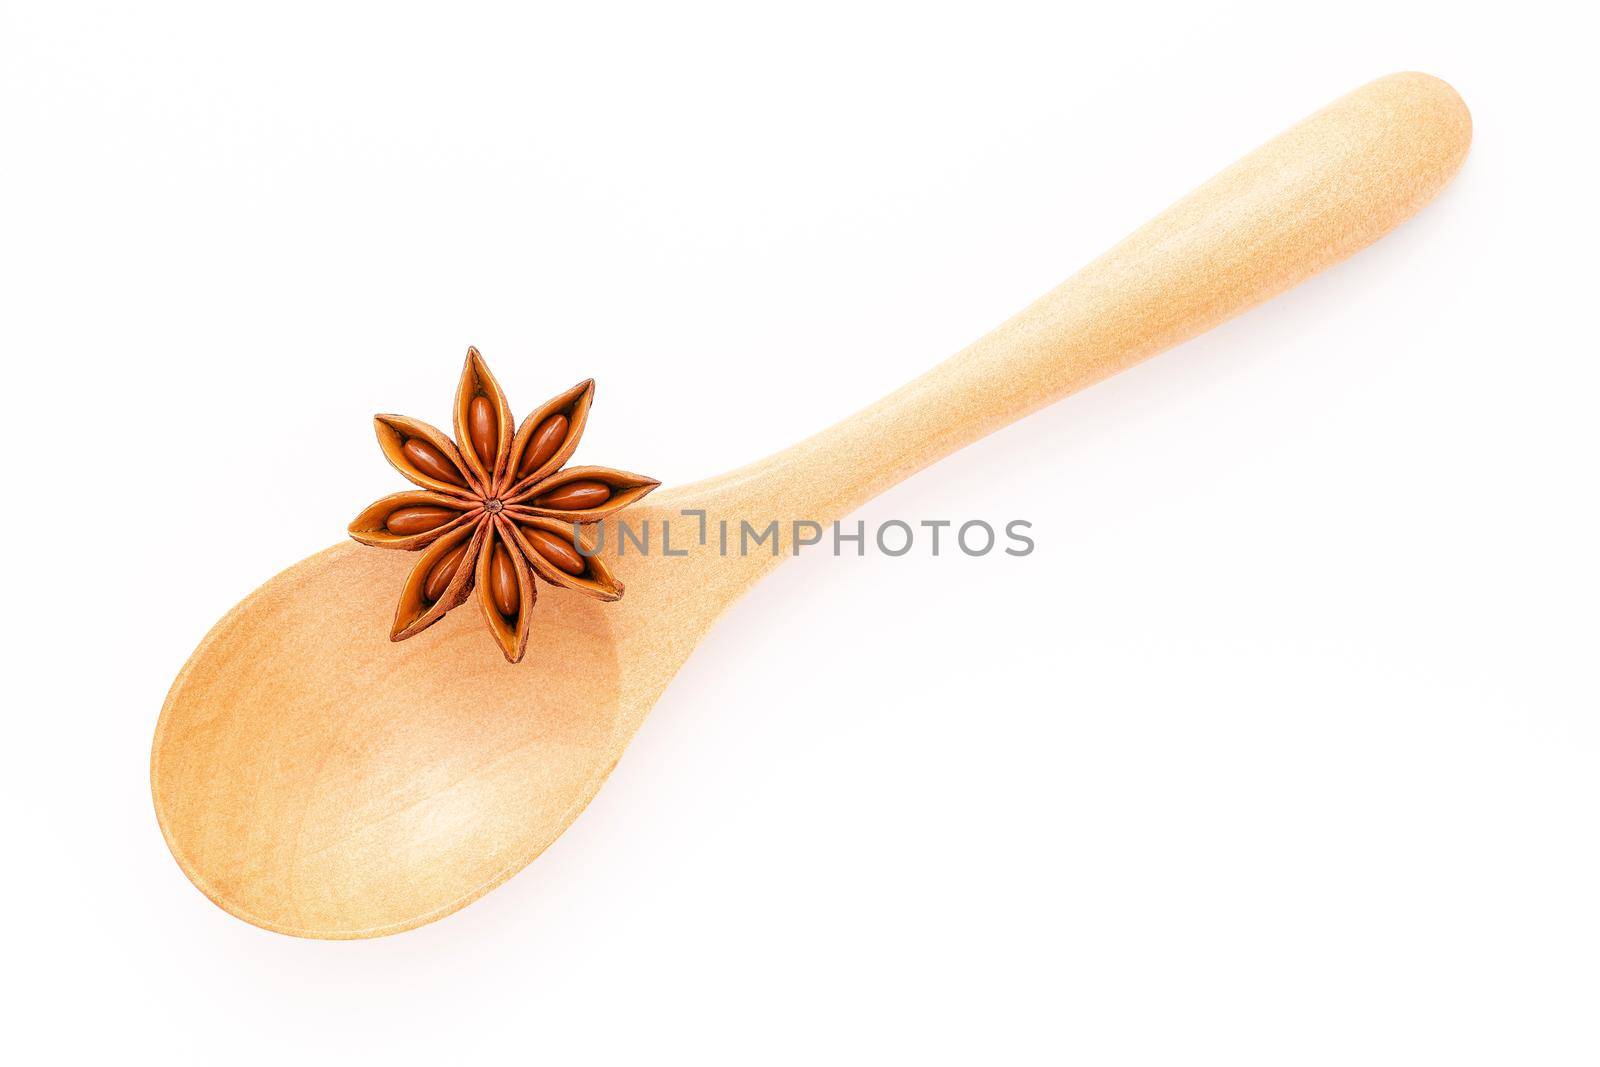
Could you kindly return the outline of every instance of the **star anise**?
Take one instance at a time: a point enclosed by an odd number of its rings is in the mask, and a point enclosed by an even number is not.
[[[508,661],[519,662],[526,651],[536,593],[534,578],[605,601],[620,599],[624,589],[596,556],[582,529],[636,502],[660,484],[652,479],[595,465],[561,469],[577,448],[593,400],[594,380],[586,380],[539,406],[516,427],[505,395],[475,348],[469,348],[456,396],[453,441],[427,423],[397,415],[376,415],[375,426],[380,447],[391,465],[422,489],[390,495],[369,506],[348,526],[352,538],[369,546],[423,552],[402,588],[390,639],[401,641],[431,626],[476,591],[482,613]]]

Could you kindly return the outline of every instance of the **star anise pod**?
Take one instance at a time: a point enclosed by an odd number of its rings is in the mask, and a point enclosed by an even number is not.
[[[534,578],[605,601],[620,599],[624,587],[611,575],[580,530],[636,502],[660,484],[652,479],[595,465],[561,469],[577,448],[593,400],[594,380],[586,380],[537,407],[513,432],[514,419],[504,394],[476,349],[469,348],[456,396],[454,416],[455,442],[427,423],[397,415],[376,415],[375,426],[380,447],[391,465],[421,489],[389,495],[366,508],[348,527],[353,539],[374,547],[423,552],[402,588],[390,639],[401,641],[429,627],[476,591],[482,613],[508,661],[519,662],[526,651],[536,593]]]

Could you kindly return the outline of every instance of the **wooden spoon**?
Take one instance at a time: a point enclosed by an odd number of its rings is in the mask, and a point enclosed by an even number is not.
[[[629,554],[612,559],[627,596],[611,605],[547,588],[538,605],[534,646],[522,665],[507,664],[469,604],[414,641],[389,643],[393,598],[414,558],[344,542],[290,568],[242,601],[208,634],[173,683],[154,736],[151,773],[155,810],[175,859],[199,888],[226,911],[270,930],[309,937],[350,938],[395,933],[447,915],[509,878],[548,846],[593,798],[663,689],[719,615],[790,551],[791,519],[831,522],[934,461],[1049,403],[1204,331],[1361,249],[1413,214],[1455,174],[1469,149],[1471,122],[1465,106],[1448,84],[1407,72],[1379,79],[1336,102],[1241,160],[988,336],[878,403],[784,452],[718,478],[660,493],[629,513],[634,528],[671,518],[678,556]],[[685,536],[699,527],[682,509],[704,509],[708,523],[782,520],[781,554],[724,555]]]

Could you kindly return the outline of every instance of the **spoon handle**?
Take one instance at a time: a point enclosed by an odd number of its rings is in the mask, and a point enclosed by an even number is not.
[[[696,494],[751,513],[826,522],[841,517],[921,468],[1070,393],[1174,346],[1270,298],[1375,241],[1421,208],[1458,171],[1470,144],[1472,120],[1452,87],[1426,74],[1401,73],[1374,80],[1276,137],[1218,175],[990,334],[886,398],[792,448],[696,489]]]

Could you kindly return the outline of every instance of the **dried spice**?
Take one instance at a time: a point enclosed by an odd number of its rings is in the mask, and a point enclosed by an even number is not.
[[[365,545],[423,553],[403,585],[390,638],[403,641],[432,625],[475,592],[486,621],[508,661],[520,662],[527,648],[538,579],[608,602],[622,597],[623,585],[612,577],[582,529],[633,504],[659,485],[655,480],[601,466],[562,467],[577,449],[593,399],[594,381],[584,381],[537,408],[516,427],[505,395],[475,348],[468,351],[456,397],[453,440],[425,422],[394,415],[375,416],[377,439],[387,460],[419,489],[387,496],[366,508],[349,526],[350,536]]]

